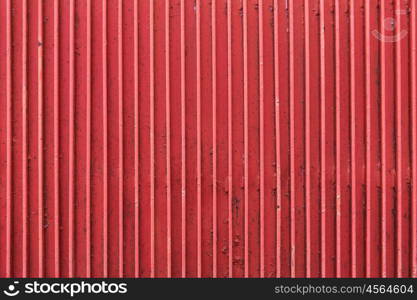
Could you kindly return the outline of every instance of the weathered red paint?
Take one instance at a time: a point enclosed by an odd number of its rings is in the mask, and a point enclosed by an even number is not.
[[[0,0],[0,277],[417,277],[417,1],[413,0],[151,0]]]

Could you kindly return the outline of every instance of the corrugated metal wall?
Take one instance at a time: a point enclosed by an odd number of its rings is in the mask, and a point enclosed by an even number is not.
[[[103,276],[180,277],[256,277],[417,276],[417,1],[413,0],[123,0],[0,0],[0,277],[99,277]]]

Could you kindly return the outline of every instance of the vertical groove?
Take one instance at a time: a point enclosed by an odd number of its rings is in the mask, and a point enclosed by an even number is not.
[[[305,4],[305,66],[305,91],[306,95],[305,104],[305,135],[306,171],[306,190],[305,194],[306,212],[306,277],[311,277],[311,205],[311,195],[310,197],[311,189],[311,151],[310,136],[311,132],[310,123],[311,113],[310,104],[311,100],[310,87],[311,89],[310,80],[311,80],[310,73],[311,69],[310,64],[310,15],[310,5],[308,0]]]
[[[356,277],[357,271],[356,239],[356,204],[357,202],[356,197],[357,193],[356,174],[356,128],[355,130],[356,122],[356,107],[355,103],[356,91],[355,77],[356,71],[355,59],[356,55],[355,30],[356,26],[355,21],[355,0],[350,0],[350,38],[351,42],[350,51],[350,96],[351,94],[350,103],[350,109],[351,113],[350,120],[351,158],[351,234],[352,232],[351,241],[351,271],[352,277]]]
[[[327,240],[326,231],[326,182],[325,178],[326,172],[326,121],[325,123],[326,111],[326,85],[325,81],[326,71],[326,65],[325,61],[326,57],[325,46],[325,0],[320,0],[320,70],[321,68],[320,75],[321,102],[320,113],[320,143],[321,175],[320,183],[321,193],[320,207],[321,217],[321,225],[320,223],[321,231],[321,277],[326,277],[326,254],[327,256],[326,245]]]
[[[411,73],[412,79],[411,83],[412,91],[412,167],[413,188],[412,191],[412,218],[411,227],[412,235],[411,239],[412,243],[411,250],[411,266],[412,270],[411,273],[412,277],[417,277],[417,2],[412,0],[411,13],[411,53],[411,64],[412,68]]]
[[[212,5],[211,15],[212,29],[212,94],[213,125],[213,134],[212,138],[213,144],[213,221],[213,246],[212,250],[213,254],[213,277],[216,278],[217,276],[217,244],[218,240],[217,221],[217,94],[216,96],[217,88],[217,79],[216,75],[217,69],[217,64],[216,57],[217,59],[216,46],[216,0],[213,0]]]
[[[38,224],[39,228],[38,245],[39,250],[38,255],[39,255],[38,276],[42,278],[44,273],[43,266],[44,268],[43,259],[43,247],[44,243],[43,226],[43,216],[44,212],[43,193],[44,178],[43,161],[43,120],[44,116],[43,111],[43,41],[43,4],[41,0],[38,4],[38,48]],[[8,78],[11,80],[11,77]]]
[[[342,265],[341,254],[341,212],[342,193],[341,188],[341,165],[342,161],[341,154],[341,92],[341,85],[340,81],[342,76],[341,71],[341,41],[340,24],[341,20],[340,3],[335,3],[335,55],[336,91],[336,139],[336,172],[336,277],[340,278]]]
[[[86,98],[86,133],[87,137],[86,150],[86,217],[86,277],[91,277],[91,0],[87,1],[87,45],[86,49],[87,53],[86,80],[87,85]]]
[[[135,218],[134,225],[134,229],[135,237],[134,241],[135,261],[135,276],[137,279],[140,275],[140,271],[139,240],[140,239],[139,232],[139,186],[140,182],[139,175],[139,121],[139,58],[139,43],[138,12],[138,0],[134,1],[134,135],[135,147],[134,151],[135,155],[134,163],[135,181],[134,187],[135,189],[135,195],[134,214]]]
[[[150,158],[150,162],[151,168],[150,172],[151,192],[150,198],[151,214],[150,218],[151,226],[151,278],[155,277],[155,104],[154,106],[155,99],[154,82],[155,78],[154,69],[155,52],[154,51],[154,1],[150,0],[150,67],[150,153],[151,157]]]
[[[232,112],[233,107],[232,104],[232,40],[232,25],[231,21],[232,5],[232,0],[228,0],[227,3],[227,63],[228,83],[227,87],[228,91],[228,206],[228,229],[229,247],[228,251],[229,259],[228,261],[229,265],[229,278],[233,277],[233,139],[232,135],[233,131]]]
[[[295,262],[296,229],[295,225],[296,219],[295,204],[295,190],[296,186],[295,179],[295,72],[294,67],[295,53],[295,41],[294,24],[295,20],[294,1],[290,1],[289,6],[289,15],[290,23],[289,27],[290,35],[290,68],[289,72],[290,80],[290,114],[289,118],[290,126],[290,182],[291,186],[290,191],[290,206],[291,206],[290,217],[291,255],[291,277],[295,277],[296,273]]]
[[[202,146],[201,129],[201,43],[200,39],[201,35],[201,18],[200,14],[201,5],[200,0],[196,0],[195,8],[196,10],[196,64],[197,90],[197,156],[197,276],[201,278],[202,272],[202,223],[201,202],[202,194],[201,188],[202,174],[202,161],[201,163],[202,155],[201,150]]]
[[[264,67],[263,32],[263,1],[259,0],[259,4],[258,10],[259,14],[258,18],[259,36],[259,96],[260,106],[259,110],[260,134],[260,203],[260,277],[265,277],[265,208],[265,145],[264,112]]]
[[[70,1],[69,40],[69,74],[69,94],[70,92],[69,101],[69,213],[69,252],[68,262],[69,264],[69,277],[74,277],[74,250],[75,246],[74,233],[74,189],[75,165],[74,160],[75,150],[74,143],[75,135],[74,128],[75,124],[74,107],[75,96],[74,75],[74,42],[74,29],[75,31],[74,22],[74,0]]]
[[[12,203],[12,84],[11,80],[12,70],[12,40],[11,27],[12,25],[11,20],[12,16],[11,5],[11,0],[7,0],[6,5],[6,52],[6,90],[6,107],[7,111],[6,122],[7,122],[6,153],[7,168],[6,173],[6,224],[6,260],[5,273],[6,277],[11,277],[11,251],[12,235],[11,231],[12,225],[11,213],[12,211],[11,207]]]
[[[55,272],[55,277],[60,277],[60,247],[59,238],[60,234],[59,211],[59,196],[60,192],[59,185],[59,118],[59,1],[57,0],[54,3],[54,187],[55,185],[54,194],[54,230]],[[24,84],[24,89],[26,89],[26,81]],[[26,175],[23,179],[27,180]],[[26,141],[26,137],[24,137],[24,141]],[[26,53],[24,57],[26,58]],[[26,0],[23,2],[26,3]],[[23,129],[26,131],[26,128]],[[26,136],[26,133],[23,135]]]
[[[396,164],[397,172],[397,200],[396,213],[397,237],[396,245],[397,247],[397,268],[396,277],[402,277],[402,271],[403,251],[402,240],[403,236],[402,232],[403,222],[402,217],[403,207],[402,203],[403,199],[403,186],[402,179],[403,175],[402,160],[403,147],[402,134],[402,80],[403,80],[401,63],[402,63],[401,43],[398,41],[395,45],[396,64],[395,68],[396,78],[396,93],[395,97],[396,105],[396,140],[397,166]],[[401,19],[401,4],[399,0],[395,1],[396,18],[396,33],[399,37],[402,24]]]
[[[275,128],[276,150],[276,208],[277,206],[276,213],[276,277],[281,277],[281,153],[280,149],[281,145],[280,130],[280,104],[279,93],[280,89],[279,84],[279,53],[278,16],[278,0],[274,0],[274,82],[275,104]]]
[[[108,129],[108,120],[107,105],[108,101],[107,96],[108,96],[107,83],[107,2],[103,0],[102,31],[102,46],[103,54],[102,52],[103,66],[103,78],[102,82],[103,88],[103,217],[103,278],[108,276],[108,207]]]
[[[186,141],[185,104],[185,96],[186,91],[185,62],[186,55],[185,50],[185,0],[181,0],[181,44],[181,228],[181,273],[183,278],[186,277]]]
[[[249,206],[249,166],[248,161],[249,149],[248,144],[249,140],[248,115],[248,23],[247,16],[248,12],[247,3],[248,0],[243,0],[243,62],[244,82],[243,80],[244,87],[243,91],[244,95],[244,236],[245,234],[244,243],[244,268],[245,277],[249,277],[249,209],[248,204]]]
[[[119,227],[118,246],[119,256],[118,254],[119,273],[119,277],[123,277],[123,259],[124,261],[123,241],[124,235],[123,228],[124,210],[123,212],[124,182],[123,153],[124,149],[123,144],[123,130],[124,126],[123,113],[123,49],[123,31],[122,27],[123,23],[123,11],[122,0],[119,0],[118,5],[118,64],[119,68],[118,75],[118,104],[119,122],[118,126],[119,132],[119,179],[118,183],[119,187],[119,213],[118,225]]]
[[[167,277],[171,277],[171,264],[172,266],[171,257],[172,257],[171,252],[172,245],[171,226],[172,225],[171,220],[171,135],[170,122],[171,124],[170,115],[171,112],[170,105],[170,42],[169,38],[170,32],[170,22],[169,13],[170,5],[169,0],[166,0],[165,11],[165,22],[166,27],[165,32],[165,48],[166,46],[165,54],[166,72],[166,81],[165,79],[166,87],[166,148],[167,154],[166,163],[167,173],[166,177],[167,189]]]
[[[27,42],[28,44],[27,17],[27,0],[23,0],[22,5],[22,57],[22,218],[23,222],[22,227],[22,277],[28,277],[28,207],[28,136],[27,130],[28,128],[28,89],[27,85],[28,71]]]

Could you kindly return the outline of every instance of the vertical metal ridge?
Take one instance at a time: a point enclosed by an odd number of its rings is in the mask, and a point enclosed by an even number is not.
[[[380,179],[376,177],[380,171],[376,169],[379,158],[378,139],[379,141],[377,124],[378,118],[378,104],[377,79],[379,70],[377,65],[379,48],[377,42],[372,35],[372,29],[376,27],[378,21],[377,8],[378,2],[367,1],[365,5],[365,80],[366,89],[365,114],[365,136],[366,160],[365,164],[366,168],[366,210],[365,257],[366,268],[365,273],[366,277],[376,276],[379,271],[380,264],[377,243],[379,243],[379,238],[380,234],[376,222],[379,222],[378,196],[377,192]]]
[[[151,188],[150,205],[151,238],[151,277],[154,278],[155,276],[155,90],[154,86],[155,78],[154,66],[155,60],[154,37],[154,1],[150,0],[150,43],[150,153],[150,163],[151,165],[150,176]]]
[[[356,87],[355,80],[356,68],[355,61],[356,54],[355,31],[356,26],[355,19],[355,1],[350,0],[350,40],[351,40],[350,47],[350,108],[351,112],[350,119],[351,159],[351,230],[351,273],[352,277],[356,277],[357,271],[356,238],[356,205],[357,201],[356,197],[357,193],[356,174],[356,128],[355,130],[356,122],[356,107],[355,103],[356,99]]]
[[[186,57],[185,48],[185,0],[181,0],[181,19],[180,23],[181,31],[181,275],[184,279],[186,276],[186,209],[186,123],[185,114],[186,112],[185,107],[186,105],[185,100],[186,92],[185,79],[186,81],[185,72],[185,61]]]
[[[38,4],[38,26],[37,30],[38,46],[38,86],[38,153],[38,222],[39,237],[38,244],[38,260],[38,276],[43,278],[44,270],[44,265],[43,261],[44,255],[43,253],[44,249],[43,218],[44,210],[44,189],[44,174],[43,165],[44,161],[43,148],[43,120],[44,116],[43,97],[43,48],[43,3],[41,0]]]
[[[396,222],[397,228],[396,253],[397,262],[396,277],[402,277],[402,272],[403,250],[402,239],[403,235],[402,230],[403,225],[402,215],[403,207],[402,203],[403,197],[403,187],[402,178],[403,174],[402,161],[403,144],[402,137],[402,126],[401,128],[402,120],[402,88],[401,84],[403,78],[401,70],[402,55],[401,50],[401,43],[397,42],[395,45],[395,62],[396,84],[396,93],[395,97],[396,105],[396,142],[397,166],[396,164],[397,172],[397,183],[396,181],[397,189]],[[400,12],[401,8],[401,2],[398,0],[395,1],[395,9],[397,12],[395,17],[396,25],[396,34],[400,34],[401,26],[402,25]]]
[[[22,277],[28,277],[28,199],[28,135],[27,131],[28,127],[28,84],[27,80],[28,74],[28,59],[27,54],[28,34],[27,27],[27,0],[23,0],[22,5],[22,78],[22,221],[23,219],[22,230]]]
[[[134,187],[135,191],[134,214],[134,233],[135,235],[134,242],[135,260],[134,275],[137,279],[140,275],[140,256],[139,242],[140,238],[139,227],[139,186],[140,182],[139,175],[139,128],[140,124],[139,115],[139,50],[139,35],[138,0],[134,2],[134,136],[134,149],[134,164],[135,180]]]
[[[166,86],[165,88],[166,92],[166,160],[166,169],[167,196],[166,194],[167,200],[167,277],[171,277],[172,273],[172,256],[171,251],[172,247],[171,216],[171,172],[171,120],[170,115],[171,111],[170,104],[171,99],[170,98],[170,39],[169,41],[170,33],[170,20],[169,15],[170,5],[170,1],[166,0],[165,11],[165,60],[166,68],[165,72],[166,78],[165,82]]]
[[[294,10],[294,1],[290,1],[289,6],[289,17],[290,23],[289,27],[290,37],[290,57],[289,61],[290,67],[289,73],[290,81],[290,104],[289,102],[290,110],[289,122],[290,124],[290,208],[290,239],[291,249],[290,253],[291,257],[291,278],[296,276],[295,260],[296,232],[295,198],[295,128],[295,73],[294,66],[295,62],[294,45],[295,41],[294,24],[295,13]]]
[[[213,262],[213,277],[216,278],[217,276],[217,248],[218,240],[217,217],[217,94],[216,96],[217,90],[217,62],[216,39],[216,0],[213,0],[211,5],[212,7],[211,11],[212,41],[212,99],[213,121],[212,129],[213,155],[213,180],[212,178],[213,186],[212,188],[213,192],[213,220],[212,218],[213,226],[213,244],[212,248]]]
[[[228,82],[227,86],[228,92],[228,138],[228,239],[229,237],[228,245],[229,249],[228,250],[228,266],[229,278],[233,278],[233,138],[232,136],[233,132],[232,111],[233,107],[232,98],[233,94],[232,93],[232,20],[231,16],[232,12],[232,4],[231,0],[227,0],[227,66]]]
[[[382,273],[382,277],[387,277],[387,207],[387,160],[387,151],[385,146],[385,140],[387,137],[387,125],[385,121],[387,118],[386,105],[387,107],[387,97],[386,92],[384,88],[387,82],[386,65],[385,66],[387,53],[386,44],[381,43],[381,59],[380,63],[381,67],[381,134],[382,136],[381,141],[382,145],[381,149],[382,163],[381,161],[382,179],[382,200],[381,207],[382,211],[381,218],[381,240],[382,262],[381,267]],[[385,19],[386,8],[387,4],[386,1],[381,1],[381,10],[380,12],[381,20]],[[384,30],[384,25],[381,21],[380,28],[381,34]]]
[[[336,277],[340,278],[342,265],[341,254],[341,215],[342,211],[341,206],[342,199],[341,182],[341,133],[341,86],[340,82],[342,74],[341,73],[341,59],[340,55],[341,47],[341,38],[340,25],[341,19],[340,4],[339,2],[335,3],[335,55],[336,53],[335,64],[336,102],[335,108],[336,114],[336,185]]]
[[[197,104],[197,137],[197,276],[200,277],[202,276],[202,222],[201,215],[202,217],[201,207],[202,193],[201,189],[202,179],[202,155],[201,150],[202,146],[201,127],[201,43],[200,39],[201,35],[201,18],[200,14],[201,6],[200,0],[196,0],[195,6],[196,16],[196,66],[197,88],[196,92],[197,94],[196,98]]]
[[[326,248],[327,239],[326,232],[326,182],[325,178],[326,172],[326,124],[325,119],[326,105],[326,92],[325,94],[326,86],[325,80],[326,74],[326,68],[325,57],[326,53],[325,48],[325,0],[320,0],[320,70],[320,87],[321,93],[320,122],[320,143],[321,175],[320,183],[321,193],[320,207],[321,215],[321,225],[320,223],[321,231],[321,277],[326,277],[326,257],[327,253]]]
[[[12,241],[12,221],[11,217],[12,209],[12,84],[11,80],[12,72],[12,24],[11,20],[12,16],[11,0],[7,0],[6,5],[6,78],[6,120],[7,126],[6,131],[6,165],[7,163],[6,172],[6,246],[6,260],[5,273],[6,277],[10,277],[12,273],[12,245],[11,247]]]
[[[281,145],[280,130],[280,104],[279,93],[280,89],[279,82],[279,48],[278,21],[278,0],[274,0],[274,82],[275,104],[275,128],[276,150],[276,219],[276,277],[281,277],[281,153],[280,149]]]
[[[306,171],[306,185],[305,192],[306,214],[306,277],[311,277],[311,227],[311,199],[310,195],[311,191],[311,152],[310,135],[311,130],[309,121],[311,117],[310,100],[311,102],[310,85],[310,46],[310,4],[308,0],[305,4],[304,16],[305,22],[304,21],[305,27],[305,124],[305,135]]]
[[[349,71],[350,65],[350,54],[349,50],[350,46],[349,11],[349,0],[344,0],[338,3],[339,42],[339,46],[340,52],[336,51],[339,55],[338,61],[338,69],[340,81],[336,87],[339,97],[339,114],[338,118],[339,126],[339,162],[340,192],[338,193],[340,206],[339,211],[339,257],[339,277],[343,278],[350,274],[350,266],[351,262],[350,257],[350,228],[349,230],[351,216],[350,213],[350,203],[351,199],[350,190],[351,187],[350,182],[350,144],[351,144],[349,131],[350,113],[350,75]]]
[[[54,31],[53,35],[54,43],[54,110],[54,173],[54,187],[55,185],[54,194],[54,240],[55,262],[54,260],[55,268],[55,277],[60,277],[60,217],[59,211],[60,203],[59,198],[60,193],[59,184],[59,174],[60,170],[59,163],[59,1],[57,0],[54,3]],[[25,6],[25,12],[26,10],[26,0],[24,0]],[[27,26],[26,22],[24,26]]]
[[[122,0],[118,0],[118,18],[117,22],[118,38],[118,108],[119,118],[118,122],[119,146],[119,156],[118,154],[119,171],[118,186],[119,190],[118,195],[119,199],[118,208],[119,209],[118,213],[119,217],[118,222],[119,222],[118,227],[119,234],[118,239],[118,249],[119,255],[118,259],[119,269],[119,277],[123,277],[124,271],[123,269],[124,255],[123,247],[124,243],[124,232],[123,228],[124,212],[123,198],[124,196],[124,172],[123,163],[124,159],[123,152],[124,152],[123,137],[124,122],[123,115],[123,45],[123,11]]]
[[[75,17],[75,5],[74,0],[70,1],[69,24],[69,96],[69,209],[68,213],[69,217],[69,240],[68,265],[69,263],[68,277],[74,277],[74,254],[75,248],[74,241],[74,190],[75,164],[74,160],[75,152],[74,142],[75,136],[75,84],[74,86],[75,74],[74,49],[75,45],[74,33]]]
[[[412,234],[411,240],[412,244],[411,249],[411,276],[415,278],[417,277],[417,2],[412,0],[411,9],[411,64],[412,68],[411,73],[412,79],[411,83],[412,91],[412,158],[412,214],[411,228]]]
[[[366,80],[366,235],[365,239],[366,247],[366,277],[370,277],[371,269],[371,218],[370,214],[371,202],[371,154],[371,117],[371,81],[370,83],[371,75],[371,48],[371,38],[370,34],[371,30],[371,17],[370,13],[371,5],[370,1],[365,1],[365,52]]]
[[[244,271],[245,277],[249,277],[249,209],[248,204],[249,206],[249,164],[248,166],[249,148],[248,144],[249,142],[249,129],[248,120],[249,116],[248,111],[248,23],[247,16],[248,12],[247,3],[248,0],[243,0],[243,73],[244,81],[243,79],[244,90],[243,88],[244,98],[244,167],[244,236],[245,234],[244,243]]]
[[[107,2],[103,0],[102,17],[102,46],[103,54],[102,52],[103,66],[103,77],[102,81],[103,89],[103,217],[103,277],[108,277],[108,208],[108,117],[107,108],[108,104],[107,75],[107,6]]]
[[[258,16],[259,38],[259,84],[259,100],[260,106],[259,110],[260,118],[259,120],[260,124],[260,166],[259,164],[260,172],[260,277],[265,277],[265,208],[265,145],[264,112],[264,64],[263,29],[263,1],[259,0],[258,9]]]
[[[87,1],[87,23],[86,50],[87,54],[86,77],[86,133],[87,138],[86,145],[86,217],[86,277],[91,277],[91,0]]]

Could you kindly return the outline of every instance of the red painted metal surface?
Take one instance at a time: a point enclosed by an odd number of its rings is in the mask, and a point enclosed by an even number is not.
[[[1,0],[0,5],[0,277],[372,277],[417,277],[417,1],[413,0],[120,0]]]

